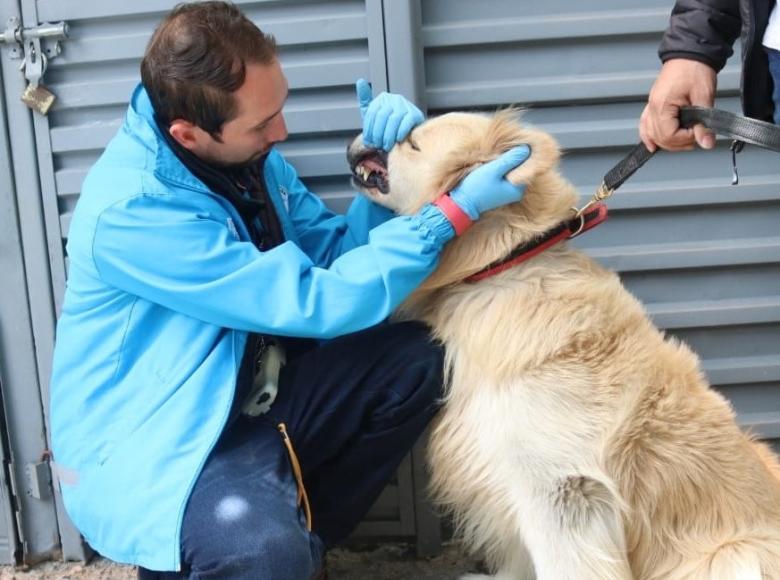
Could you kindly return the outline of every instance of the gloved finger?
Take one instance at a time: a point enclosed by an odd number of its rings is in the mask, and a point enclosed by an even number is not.
[[[387,121],[384,130],[382,141],[382,146],[385,151],[390,151],[399,139],[398,136],[398,132],[405,115],[404,111],[393,111]]]
[[[373,129],[377,112],[379,109],[376,105],[376,101],[368,108],[363,119],[363,141],[368,146],[377,146],[378,144],[373,139]]]
[[[497,173],[496,174],[502,177],[506,175],[508,172],[522,164],[530,155],[530,146],[523,144],[506,152],[496,159],[482,167],[489,168]]]
[[[407,102],[407,110],[401,125],[398,129],[398,136],[395,138],[399,141],[403,141],[415,127],[424,121],[425,117],[422,111],[409,102]]]
[[[404,116],[398,129],[396,139],[399,142],[405,139],[414,128],[424,120],[423,113],[414,107]]]
[[[389,118],[393,112],[392,108],[388,106],[385,106],[378,109],[372,119],[372,125],[368,128],[364,127],[364,133],[369,132],[371,143],[378,147],[383,145],[384,137],[384,131]]]
[[[361,115],[361,117],[365,117],[366,112],[373,97],[371,86],[365,79],[361,78],[356,81],[356,92]]]

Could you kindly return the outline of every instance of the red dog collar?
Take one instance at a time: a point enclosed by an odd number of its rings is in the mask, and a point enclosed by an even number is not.
[[[595,203],[590,210],[569,220],[565,221],[531,241],[524,243],[517,247],[506,257],[489,265],[482,270],[466,278],[467,282],[475,282],[503,272],[535,256],[556,244],[576,236],[604,222],[607,218],[607,206],[602,203]]]

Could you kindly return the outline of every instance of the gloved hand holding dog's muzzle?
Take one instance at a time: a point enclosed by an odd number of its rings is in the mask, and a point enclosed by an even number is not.
[[[450,197],[455,204],[468,215],[472,221],[478,219],[481,213],[521,200],[525,190],[525,185],[515,185],[505,178],[506,174],[523,163],[530,155],[530,148],[526,145],[521,145],[506,152],[496,159],[483,165],[466,176],[450,193]]]
[[[404,140],[412,129],[424,120],[424,116],[421,110],[401,95],[383,92],[373,99],[371,85],[364,79],[359,79],[356,83],[356,91],[363,123],[363,141],[367,146],[379,148],[389,151],[396,143]]]

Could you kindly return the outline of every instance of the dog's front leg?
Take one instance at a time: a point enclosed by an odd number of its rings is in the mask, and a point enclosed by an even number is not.
[[[535,489],[525,506],[523,517],[524,539],[532,557],[538,580],[629,580],[633,577],[627,559],[620,501],[608,486],[596,479],[579,475],[560,478],[553,481],[549,487]]]
[[[460,577],[459,580],[535,580],[536,577],[530,555],[523,543],[521,539],[517,537],[515,542],[506,542],[510,553],[503,555],[503,561],[498,567],[499,571],[496,575],[468,574]]]

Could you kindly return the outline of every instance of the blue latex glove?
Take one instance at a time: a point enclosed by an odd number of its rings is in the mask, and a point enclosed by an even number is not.
[[[398,142],[403,141],[412,129],[424,120],[424,115],[416,106],[401,95],[383,92],[373,99],[371,86],[366,80],[361,78],[356,83],[356,91],[363,123],[363,141],[367,146],[381,148],[388,151]]]
[[[525,185],[515,185],[504,178],[507,173],[522,164],[530,155],[530,148],[526,145],[522,145],[508,151],[496,159],[478,168],[465,177],[450,193],[451,199],[473,220],[478,219],[481,213],[522,199],[525,189]]]

